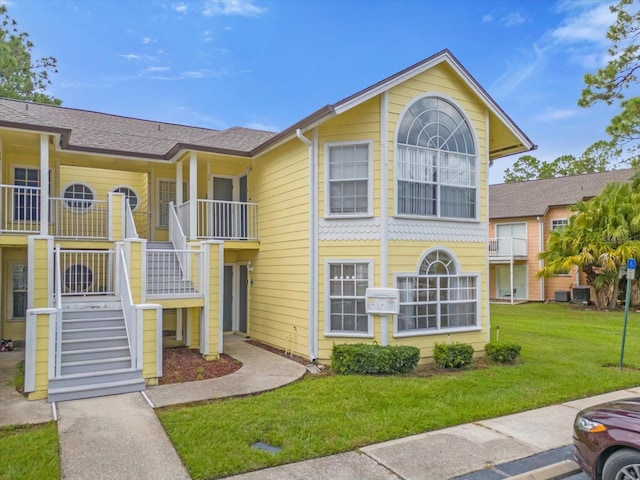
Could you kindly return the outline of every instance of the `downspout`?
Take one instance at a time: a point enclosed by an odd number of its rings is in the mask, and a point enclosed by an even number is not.
[[[485,183],[484,184],[487,192],[486,199],[486,232],[485,230],[486,245],[489,246],[490,208],[490,199],[488,194],[490,178],[490,169],[493,165],[493,159],[491,161],[489,147],[487,140],[485,147],[485,154],[488,165],[486,169]],[[486,261],[485,267],[486,289],[487,293],[484,300],[487,313],[487,342],[491,342],[491,319],[490,296],[490,261],[488,253],[488,249],[485,249]],[[485,130],[489,137],[490,131],[489,113],[485,110]]]
[[[381,225],[380,252],[380,283],[382,288],[388,287],[388,151],[389,147],[388,130],[388,94],[386,91],[381,95],[380,154],[380,221]],[[381,315],[381,343],[384,347],[389,344],[389,316]]]
[[[317,310],[317,269],[318,253],[317,226],[318,222],[317,201],[317,172],[316,151],[314,144],[317,140],[317,130],[314,131],[314,142],[310,141],[306,136],[304,136],[301,129],[297,129],[296,134],[297,138],[308,146],[309,166],[309,273],[309,285],[310,285],[308,301],[309,329],[308,351],[310,360],[313,361],[317,359],[317,327],[318,323]]]
[[[544,225],[542,217],[538,216],[537,219],[539,226],[539,254],[544,250]],[[540,300],[544,302],[545,300],[545,284],[544,279],[545,278],[541,277],[539,282],[540,294]],[[544,260],[539,257],[539,271],[544,267]]]

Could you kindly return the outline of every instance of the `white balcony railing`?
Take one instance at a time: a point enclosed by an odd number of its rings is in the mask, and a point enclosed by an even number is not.
[[[527,257],[528,253],[527,249],[528,245],[527,240],[523,238],[509,237],[501,237],[499,238],[489,239],[489,257]]]
[[[61,296],[75,296],[114,295],[114,250],[68,250],[58,250],[56,257],[59,279],[58,290]]]
[[[257,219],[258,205],[254,203],[197,199],[196,237],[202,239],[239,240],[258,240],[258,224]],[[184,233],[190,232],[190,200],[178,206],[178,214]]]
[[[125,238],[130,239],[139,238],[134,217],[128,199],[125,199]]]
[[[92,200],[61,198],[54,197],[50,199],[51,234],[56,237],[64,238],[108,239],[108,234],[109,204],[107,200]]]
[[[33,187],[9,185],[0,185],[0,206],[2,218],[1,223],[2,232],[31,233],[39,231],[40,227],[41,205],[41,189],[38,187]]]
[[[202,293],[203,272],[202,257],[202,252],[197,250],[157,249],[147,249],[146,254],[147,271],[146,286],[147,296],[180,297],[200,297]]]

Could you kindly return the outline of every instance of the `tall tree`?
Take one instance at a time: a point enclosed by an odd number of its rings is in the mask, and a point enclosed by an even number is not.
[[[612,183],[607,185],[599,195],[588,201],[579,202],[571,207],[574,213],[566,227],[551,231],[546,250],[539,255],[545,262],[545,266],[538,272],[538,276],[545,277],[564,273],[572,267],[577,266],[585,273],[588,284],[594,286],[596,307],[602,309],[615,307],[618,290],[618,269],[630,258],[638,258],[640,254],[640,184],[636,178],[633,184],[625,183]]]
[[[519,158],[513,165],[512,169],[506,169],[504,179],[508,183],[542,179],[601,172],[623,167],[629,166],[629,161],[620,159],[621,151],[614,143],[601,140],[588,147],[582,155],[577,159],[572,155],[563,155],[550,162],[543,162],[530,155],[525,155]]]
[[[18,31],[17,22],[9,16],[6,5],[0,3],[0,97],[4,97],[57,105],[62,104],[61,100],[47,94],[46,89],[51,84],[50,75],[57,72],[57,59],[51,56],[33,60],[31,53],[34,45],[29,38],[28,33]]]
[[[588,107],[599,102],[603,102],[609,105],[619,101],[621,109],[620,113],[613,118],[606,131],[618,143],[625,143],[640,140],[640,97],[635,96],[627,97],[629,87],[637,87],[637,72],[640,67],[640,10],[637,0],[621,0],[610,8],[616,18],[615,22],[608,28],[607,37],[612,43],[608,50],[609,58],[607,65],[600,69],[594,74],[585,74],[584,81],[586,86],[583,90],[578,104],[583,107]]]

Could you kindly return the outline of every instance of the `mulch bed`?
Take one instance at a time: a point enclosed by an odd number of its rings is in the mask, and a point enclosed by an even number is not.
[[[288,359],[292,360],[305,366],[312,362],[300,356],[293,354],[288,353],[283,350],[263,343],[256,340],[247,340],[246,344],[247,343],[252,345],[266,350]]]
[[[163,349],[163,375],[159,380],[160,385],[186,382],[202,380],[221,377],[233,373],[241,368],[242,364],[234,359],[225,354],[221,354],[219,360],[205,360],[197,350],[192,350],[185,347],[177,347]]]

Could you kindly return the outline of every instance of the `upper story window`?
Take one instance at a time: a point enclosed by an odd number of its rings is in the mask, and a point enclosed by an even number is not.
[[[551,221],[551,229],[553,230],[567,226],[569,224],[569,220],[567,219],[555,219]]]
[[[128,187],[118,187],[113,190],[114,193],[120,193],[125,195],[125,197],[129,202],[130,207],[132,211],[136,210],[139,202],[138,197],[134,190]]]
[[[74,183],[66,187],[63,194],[66,206],[71,209],[78,211],[86,211],[93,205],[94,195],[92,190],[86,185],[79,183]]]
[[[477,202],[477,163],[476,148],[470,125],[457,108],[443,98],[425,97],[414,102],[403,114],[398,128],[397,141],[396,175],[397,183],[397,214],[404,215],[450,218],[475,219],[478,213]]]
[[[326,172],[325,199],[326,206],[325,210],[327,216],[367,216],[372,214],[372,146],[370,142],[327,144],[325,157],[327,166]]]

